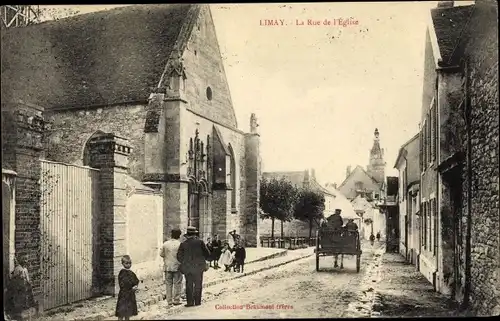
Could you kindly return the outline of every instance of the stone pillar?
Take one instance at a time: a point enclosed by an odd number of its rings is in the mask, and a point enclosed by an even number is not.
[[[181,51],[173,50],[167,62],[167,67],[156,92],[151,94],[149,99],[148,112],[145,127],[145,173],[142,181],[146,184],[151,182],[160,183],[164,194],[164,207],[163,227],[164,239],[170,238],[170,231],[174,228],[186,229],[187,225],[188,197],[188,180],[186,176],[187,166],[186,159],[188,138],[183,131],[181,124],[187,102],[184,94],[186,76],[184,70]]]
[[[246,179],[245,183],[246,191],[245,196],[244,219],[244,223],[241,229],[248,247],[260,247],[259,217],[260,199],[261,162],[260,155],[260,136],[257,132],[257,126],[255,115],[252,113],[251,122],[251,132],[245,135],[245,153],[246,165],[245,169]]]
[[[43,301],[39,298],[40,292],[41,260],[40,213],[40,201],[41,193],[40,189],[41,167],[40,159],[43,155],[43,139],[44,129],[43,108],[20,101],[14,103],[2,104],[2,168],[17,172],[15,199],[15,254],[25,260],[32,281],[35,294],[38,301]]]
[[[100,180],[101,210],[99,222],[99,264],[98,271],[100,284],[99,285],[102,294],[113,295],[117,294],[118,289],[117,278],[118,273],[121,268],[121,257],[127,253],[126,244],[126,229],[127,225],[125,209],[127,196],[125,182],[128,166],[128,159],[131,149],[127,139],[110,134],[103,134],[94,138],[89,142],[90,158],[90,163],[91,167],[100,169]]]

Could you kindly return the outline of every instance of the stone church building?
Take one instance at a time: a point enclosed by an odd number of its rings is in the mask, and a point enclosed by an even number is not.
[[[94,167],[100,156],[89,152],[96,143],[107,140],[115,151],[115,157],[128,156],[128,163],[121,168],[135,180],[163,194],[163,236],[168,237],[172,228],[179,227],[184,230],[188,225],[197,226],[203,238],[218,233],[222,239],[234,228],[246,241],[248,246],[256,246],[258,242],[258,219],[260,168],[259,137],[255,114],[250,119],[250,132],[243,132],[238,126],[209,5],[179,4],[130,6],[92,13],[10,30],[7,36],[2,35],[2,101],[25,101],[44,108],[44,117],[47,122],[45,137],[45,159]]]

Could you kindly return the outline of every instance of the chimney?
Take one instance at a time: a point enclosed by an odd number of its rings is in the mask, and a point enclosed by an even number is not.
[[[333,183],[333,188],[336,189],[337,189],[337,184],[335,183]]]
[[[350,175],[351,171],[351,166],[347,166],[346,171],[346,178]]]
[[[454,1],[438,1],[437,8],[450,8],[454,7]]]
[[[315,180],[316,179],[315,174],[315,169],[312,168],[311,171],[311,178]]]

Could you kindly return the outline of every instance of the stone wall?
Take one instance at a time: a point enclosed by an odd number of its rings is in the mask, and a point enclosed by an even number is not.
[[[472,181],[464,185],[466,197],[468,191],[471,192],[471,204],[467,204],[467,198],[464,196],[464,213],[467,213],[467,206],[471,207],[472,218],[471,225],[471,285],[470,302],[479,315],[498,315],[500,311],[500,255],[499,178],[499,112],[498,89],[498,28],[497,24],[498,14],[498,6],[496,1],[477,1],[474,15],[469,25],[469,33],[465,36],[468,41],[464,55],[469,59],[469,66],[470,70],[468,75],[471,118],[470,116],[472,155],[470,165],[472,169]]]
[[[160,191],[157,192],[140,184],[138,181],[128,181],[127,186],[129,193],[126,208],[127,230],[127,252],[131,257],[133,261],[135,270],[139,278],[142,279],[152,276],[161,276],[162,258],[158,255],[163,241],[163,199]]]
[[[293,220],[290,222],[284,222],[283,225],[284,237],[309,237],[309,223],[298,220]],[[260,223],[260,236],[267,237],[271,236],[272,227],[272,223],[271,219],[259,219]],[[281,237],[281,223],[279,220],[275,220],[274,233],[274,237]],[[315,237],[317,228],[317,224],[313,223],[312,237]]]
[[[139,105],[119,105],[100,108],[82,110],[50,111],[46,113],[46,117],[50,124],[50,129],[47,133],[47,152],[46,159],[53,161],[57,161],[82,165],[85,145],[89,138],[98,131],[109,133],[114,133],[115,135],[128,138],[133,150],[130,156],[128,165],[131,176],[140,181],[144,172],[144,127],[146,116],[146,109],[145,105],[137,104]]]
[[[43,135],[44,129],[43,108],[22,102],[18,102],[7,104],[2,102],[2,168],[9,169],[17,172],[15,200],[15,252],[17,256],[25,260],[33,284],[35,295],[40,294],[41,261],[40,208],[40,200],[41,194],[40,185],[41,165],[39,160],[43,155]]]

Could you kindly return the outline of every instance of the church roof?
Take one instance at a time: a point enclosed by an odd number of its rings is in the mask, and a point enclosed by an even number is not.
[[[474,5],[468,6],[460,6],[445,8],[435,8],[431,10],[431,15],[435,34],[441,57],[443,62],[449,64],[459,40],[470,16],[473,11]]]
[[[2,79],[1,95],[4,100],[15,100],[20,99],[48,108],[76,108],[142,101],[147,101],[153,87],[157,86],[174,46],[183,44],[176,43],[182,28],[190,19],[196,18],[199,12],[199,5],[185,4],[159,4],[120,7],[115,9],[79,15],[55,21],[50,21],[21,28],[2,29],[1,41],[2,45],[1,69]]]

